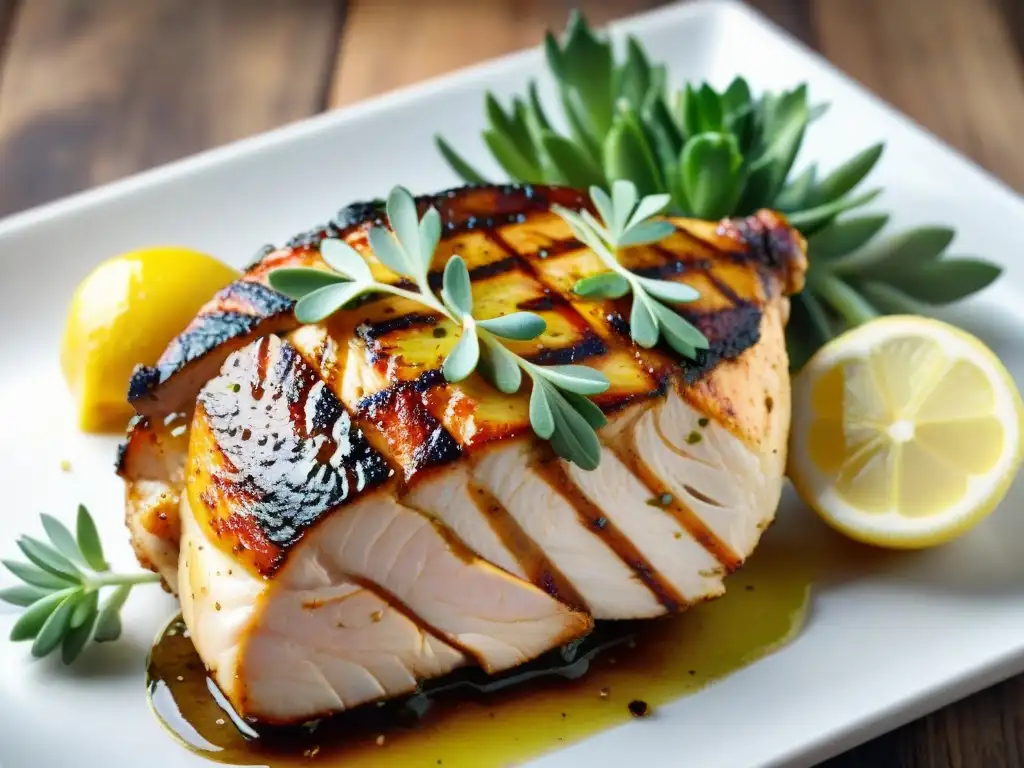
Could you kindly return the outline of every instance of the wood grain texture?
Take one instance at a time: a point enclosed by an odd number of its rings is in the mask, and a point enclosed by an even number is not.
[[[1011,26],[1010,5],[996,0],[930,0],[925,7],[915,0],[817,0],[811,8],[820,50],[839,67],[1018,190],[1024,190],[1024,154],[1021,150],[1021,138],[1024,133],[1024,73]],[[1020,23],[1019,8],[1014,23]]]
[[[547,29],[562,30],[571,8],[577,7],[585,13],[592,24],[599,24],[663,4],[661,0],[432,0],[422,2],[406,2],[402,0],[350,0],[329,102],[332,107],[342,106],[408,84],[541,43]]]
[[[22,3],[14,19],[0,90],[0,214],[10,212],[319,112],[332,65],[343,6],[335,0],[255,0],[243,3],[226,0],[33,0]]]

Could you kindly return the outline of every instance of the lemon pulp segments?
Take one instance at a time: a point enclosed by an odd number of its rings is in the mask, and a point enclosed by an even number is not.
[[[923,318],[896,317],[877,320],[832,342],[812,360],[798,378],[790,473],[800,495],[831,524],[861,540],[898,546],[923,546],[952,538],[989,512],[1000,500],[1021,461],[1021,398],[1005,368],[980,341],[948,325]]]

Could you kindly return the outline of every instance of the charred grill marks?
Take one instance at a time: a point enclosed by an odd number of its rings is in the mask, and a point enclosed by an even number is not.
[[[535,467],[548,485],[571,505],[585,527],[602,540],[636,575],[641,582],[649,589],[669,613],[674,612],[688,603],[686,599],[653,567],[632,541],[617,528],[597,505],[593,503],[571,479],[560,461],[546,458],[536,462]]]
[[[544,552],[523,529],[515,518],[497,498],[481,485],[471,482],[468,489],[473,502],[499,540],[512,555],[530,581],[561,602],[575,610],[587,610],[586,604],[575,588],[550,560]]]
[[[246,489],[248,497],[240,506],[258,526],[267,540],[282,549],[295,543],[309,526],[334,507],[352,500],[366,488],[380,483],[391,473],[384,459],[372,449],[331,391],[291,345],[272,336],[263,338],[255,347],[237,353],[240,366],[226,366],[228,373],[211,381],[200,395],[200,402],[218,446],[233,468],[225,480],[233,487]]]

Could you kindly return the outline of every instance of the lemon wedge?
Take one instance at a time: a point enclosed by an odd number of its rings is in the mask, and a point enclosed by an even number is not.
[[[138,250],[108,259],[95,268],[76,288],[66,319],[60,353],[62,372],[77,402],[80,429],[89,432],[117,431],[124,428],[133,411],[126,398],[130,375],[136,364],[153,365],[175,334],[183,330],[203,304],[220,289],[239,276],[238,272],[212,257],[186,248],[166,246]]]
[[[946,542],[968,530],[991,512],[1004,497],[1020,465],[1024,448],[1024,405],[1013,379],[994,353],[977,338],[948,324],[924,317],[892,316],[877,319],[846,333],[821,348],[794,380],[789,475],[799,495],[830,525],[854,539],[874,545],[896,548],[921,548]]]

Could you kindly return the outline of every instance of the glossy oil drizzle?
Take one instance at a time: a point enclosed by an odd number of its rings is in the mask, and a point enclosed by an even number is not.
[[[236,717],[207,676],[180,620],[171,623],[153,648],[148,671],[148,688],[155,713],[180,742],[200,755],[226,764],[278,768],[313,765],[370,768],[495,768],[517,764],[621,723],[695,691],[768,654],[791,640],[802,626],[808,606],[813,573],[806,554],[769,536],[745,567],[727,580],[728,595],[667,620],[605,624],[575,648],[566,648],[503,675],[490,678],[478,671],[462,671],[437,683],[427,683],[423,694],[378,707],[371,705],[312,726],[255,731]]]

